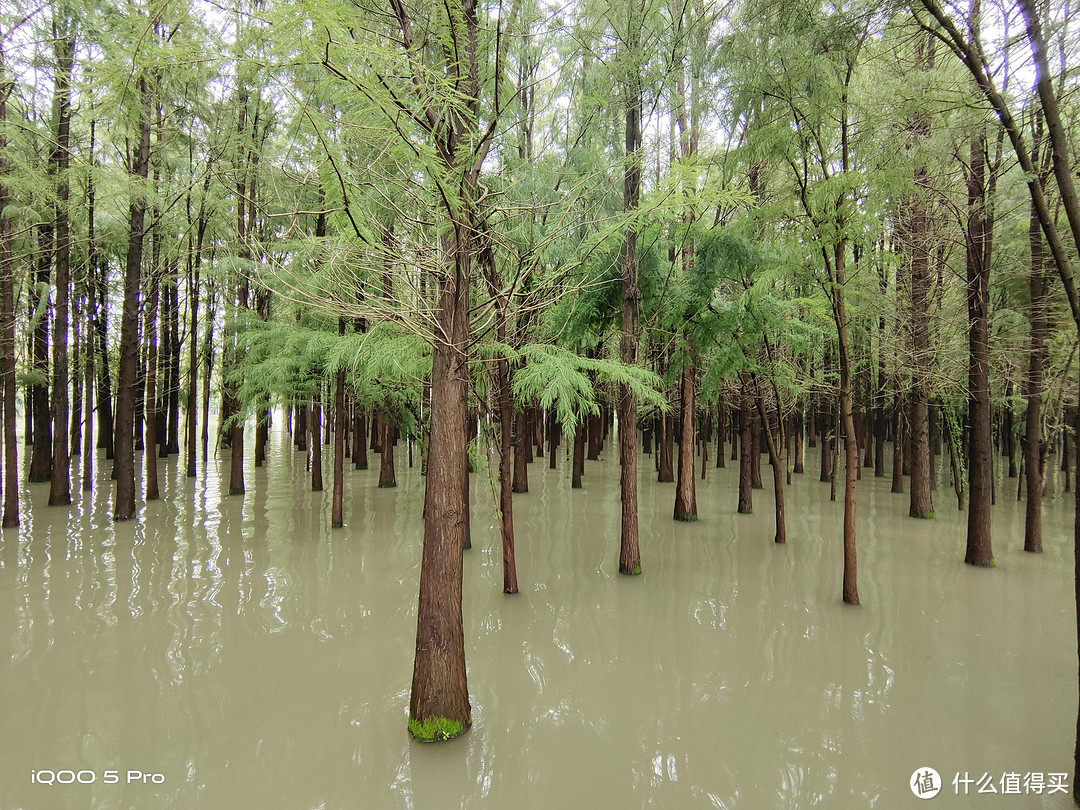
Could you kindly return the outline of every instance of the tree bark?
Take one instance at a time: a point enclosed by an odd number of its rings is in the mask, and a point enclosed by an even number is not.
[[[6,127],[7,123],[7,102],[14,88],[14,78],[7,72],[3,56],[3,43],[0,42],[0,134],[0,375],[3,392],[4,498],[2,528],[18,527],[20,521],[19,514],[16,421],[15,295],[15,269],[12,224],[7,212],[10,195],[7,180],[11,168],[6,159],[7,151]]]
[[[322,450],[321,431],[322,424],[321,391],[321,383],[317,383],[316,393],[310,412],[310,420],[309,427],[310,437],[311,487],[312,491],[320,493],[323,489]]]
[[[148,176],[150,148],[150,115],[152,108],[152,95],[146,76],[139,77],[140,98],[140,142],[129,171],[134,182],[129,217],[129,237],[121,321],[120,356],[116,421],[115,450],[116,500],[114,508],[114,519],[119,521],[133,519],[135,512],[134,444],[135,389],[139,358],[138,323],[139,296],[146,204],[145,187]]]
[[[55,214],[55,273],[56,297],[54,309],[53,376],[52,418],[53,426],[49,505],[67,505],[71,504],[70,481],[69,412],[68,386],[69,382],[68,334],[71,244],[69,211],[70,189],[68,170],[70,164],[71,82],[76,42],[70,30],[60,31],[60,27],[69,28],[71,22],[66,20],[58,25],[59,10],[54,9],[53,24],[57,70],[55,85],[55,100],[57,112],[56,142],[52,160],[57,180]]]
[[[744,371],[740,373],[741,393],[742,398],[740,420],[740,471],[737,513],[742,514],[749,514],[753,513],[752,498],[752,462],[751,458],[752,450],[749,380],[749,373]]]
[[[696,413],[695,359],[691,356],[686,361],[681,372],[680,380],[681,433],[679,447],[678,475],[673,516],[675,520],[689,522],[698,520],[694,468],[695,428]]]
[[[969,457],[969,496],[965,563],[987,568],[993,564],[990,515],[993,462],[992,418],[989,385],[989,268],[991,236],[985,178],[986,137],[980,133],[971,141],[971,161],[967,179],[969,209],[966,239],[966,256],[969,356],[968,417],[970,442]]]

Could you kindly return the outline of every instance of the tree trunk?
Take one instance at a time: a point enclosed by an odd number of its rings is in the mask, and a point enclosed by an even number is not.
[[[989,265],[991,236],[985,178],[986,135],[980,134],[973,139],[970,147],[971,161],[968,177],[968,216],[966,246],[967,292],[969,351],[968,421],[970,433],[969,466],[969,496],[965,563],[981,567],[990,567],[993,563],[991,540],[991,493],[993,470],[992,418],[989,385]]]
[[[53,29],[57,36],[54,46],[57,64],[55,95],[57,122],[55,150],[51,162],[55,168],[57,180],[55,214],[55,273],[56,295],[54,315],[52,422],[54,431],[52,450],[49,505],[67,505],[71,504],[70,483],[69,412],[68,386],[69,382],[68,337],[71,244],[69,210],[70,191],[68,168],[70,163],[71,81],[74,59],[75,41],[69,30],[59,34],[58,17],[60,12],[54,8]],[[66,21],[61,25],[70,26],[70,22]]]
[[[751,482],[752,472],[752,449],[749,383],[749,374],[745,371],[740,373],[741,393],[742,398],[740,420],[740,471],[737,513],[742,514],[749,514],[753,513],[752,500],[752,486]]]
[[[129,216],[129,239],[125,277],[120,343],[120,362],[117,403],[115,446],[116,500],[113,517],[118,521],[132,519],[135,513],[134,446],[135,390],[139,359],[138,316],[146,200],[140,192],[148,177],[150,145],[150,115],[152,107],[152,96],[146,77],[140,77],[139,84],[141,98],[140,115],[140,143],[131,165],[131,175],[135,181]]]
[[[346,408],[345,393],[346,375],[344,369],[339,369],[336,375],[335,386],[335,417],[334,424],[335,434],[333,463],[332,528],[343,528],[344,461],[345,453],[345,436],[349,426]],[[339,336],[345,336],[346,323],[344,318],[339,318]]]
[[[322,451],[321,431],[322,421],[321,396],[321,383],[318,383],[310,414],[309,432],[310,436],[311,488],[313,492],[321,492],[323,488]]]
[[[668,413],[659,415],[658,456],[657,481],[661,483],[669,483],[675,480],[673,467],[674,447],[674,428],[672,415]]]
[[[38,225],[39,239],[39,254],[34,273],[34,284],[30,297],[30,317],[38,316],[31,334],[31,349],[32,369],[43,379],[49,379],[49,343],[48,292],[53,252],[54,232],[53,222]],[[51,482],[52,450],[51,410],[48,383],[37,382],[30,386],[28,410],[31,414],[32,440],[28,479],[31,483]]]
[[[528,451],[530,444],[530,440],[525,408],[516,413],[514,435],[514,462],[512,492],[517,493],[528,493]]]
[[[696,492],[694,471],[695,423],[696,415],[695,360],[692,356],[687,359],[680,376],[681,382],[680,414],[681,432],[679,447],[678,476],[674,507],[674,519],[678,521],[696,521],[698,517],[696,501]]]
[[[1047,312],[1049,285],[1044,266],[1043,242],[1037,213],[1032,205],[1029,233],[1031,263],[1029,280],[1030,300],[1030,338],[1029,363],[1026,384],[1026,398],[1024,465],[1027,489],[1024,550],[1033,553],[1042,553],[1041,517],[1044,481],[1043,472],[1045,452],[1041,435],[1041,420],[1043,393],[1043,369],[1047,353],[1045,343],[1049,330]]]
[[[144,338],[147,349],[147,361],[145,407],[146,411],[144,423],[145,434],[143,460],[147,502],[160,499],[156,454],[158,423],[157,372],[159,364],[158,357],[157,313],[159,296],[159,282],[154,267],[149,283],[146,305]]]
[[[587,430],[584,420],[580,420],[575,430],[573,448],[572,471],[572,481],[571,485],[572,489],[577,489],[582,488],[582,481],[583,467],[585,458],[586,440],[587,442],[586,434]]]
[[[774,486],[775,518],[775,530],[774,541],[779,544],[786,543],[786,527],[783,473],[785,466],[781,458],[768,423],[764,401],[756,375],[752,375],[755,389],[757,409],[760,420],[763,427],[772,469]]]
[[[387,416],[384,410],[378,420],[380,435],[380,470],[378,488],[391,488],[396,487],[396,474],[394,452],[394,434],[395,430],[393,422]]]
[[[4,73],[4,80],[0,85],[0,374],[3,392],[4,500],[2,528],[18,527],[20,521],[19,514],[16,423],[15,291],[15,265],[13,251],[13,234],[8,209],[10,196],[7,180],[11,167],[6,161],[7,151],[6,127],[7,123],[7,102],[14,88],[14,81],[7,78],[10,74]],[[7,70],[3,62],[3,50],[0,46],[0,72]]]

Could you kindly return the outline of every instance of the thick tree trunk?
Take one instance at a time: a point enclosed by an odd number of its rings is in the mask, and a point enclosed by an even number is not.
[[[33,370],[43,379],[47,380],[49,376],[49,321],[48,292],[54,248],[54,231],[53,222],[38,225],[39,239],[39,255],[34,273],[34,285],[30,295],[30,317],[38,316],[31,334],[31,356]],[[52,437],[51,410],[48,384],[39,382],[30,385],[28,410],[31,415],[32,441],[28,478],[31,483],[51,482],[52,452]]]
[[[52,421],[53,427],[49,505],[67,505],[71,504],[70,483],[69,413],[68,386],[69,382],[68,335],[71,245],[69,211],[70,188],[67,171],[70,163],[71,82],[76,40],[69,34],[58,37],[54,47],[57,60],[55,95],[57,122],[55,150],[51,162],[55,168],[57,180],[55,214],[55,273],[56,295],[54,310],[53,375]],[[58,29],[56,20],[60,12],[54,11],[54,32]]]
[[[1026,395],[1027,399],[1025,421],[1024,466],[1027,489],[1024,550],[1033,553],[1042,553],[1041,517],[1044,481],[1043,471],[1045,455],[1041,433],[1041,420],[1043,393],[1043,369],[1047,353],[1045,343],[1048,330],[1047,304],[1049,285],[1045,271],[1042,235],[1037,214],[1032,206],[1029,234],[1031,262],[1029,282],[1030,298],[1030,336],[1029,363],[1026,381]]]
[[[696,413],[695,359],[690,356],[682,369],[680,377],[681,383],[680,412],[681,430],[679,450],[678,476],[674,507],[674,519],[678,521],[696,521],[698,517],[697,511],[694,469],[695,427]]]
[[[986,137],[980,134],[971,143],[971,163],[968,175],[968,215],[966,249],[969,356],[968,417],[970,442],[969,455],[969,496],[965,563],[981,567],[990,567],[993,563],[991,540],[991,512],[993,457],[992,418],[989,383],[989,266],[991,235],[985,179],[985,161]]]
[[[116,422],[115,449],[116,502],[114,509],[114,518],[119,521],[133,518],[135,513],[134,440],[135,406],[135,390],[139,359],[138,316],[146,200],[140,190],[148,177],[150,144],[150,115],[152,107],[152,96],[146,77],[140,77],[139,84],[141,98],[140,115],[140,140],[137,152],[132,162],[131,173],[135,181],[129,216],[129,237],[121,321],[120,354]]]
[[[15,270],[12,223],[8,213],[10,194],[6,181],[11,167],[7,162],[7,141],[5,136],[7,120],[7,103],[15,84],[7,79],[8,74],[4,74],[4,80],[0,85],[0,377],[2,381],[3,403],[4,483],[3,529],[17,527],[20,521],[19,513],[16,422],[15,294]],[[0,49],[0,71],[5,70],[2,47]]]
[[[448,263],[446,276],[441,280],[432,360],[430,445],[426,480],[424,536],[417,621],[417,634],[411,695],[409,729],[415,738],[440,739],[456,736],[471,726],[471,709],[468,696],[462,617],[463,550],[465,537],[464,498],[465,459],[467,451],[464,418],[467,405],[466,382],[470,261],[468,239],[473,227],[467,223],[455,223],[455,231],[443,233],[443,255]]]

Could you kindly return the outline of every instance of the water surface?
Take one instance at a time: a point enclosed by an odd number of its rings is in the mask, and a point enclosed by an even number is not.
[[[613,460],[586,463],[584,491],[571,490],[565,455],[551,472],[544,459],[529,468],[531,493],[515,496],[520,595],[502,595],[501,555],[487,474],[473,476],[473,544],[465,568],[466,642],[474,727],[464,738],[438,746],[414,743],[405,730],[415,631],[423,480],[399,448],[397,490],[376,490],[377,470],[347,473],[345,529],[330,530],[330,492],[311,493],[302,455],[277,430],[265,469],[247,469],[247,497],[229,497],[226,461],[189,481],[175,458],[161,465],[162,501],[142,506],[137,523],[112,523],[106,474],[91,497],[78,492],[70,511],[46,507],[48,485],[24,487],[23,525],[0,540],[0,808],[313,808],[922,807],[907,785],[914,770],[933,766],[946,780],[939,806],[1070,808],[1068,795],[954,795],[953,775],[991,776],[1000,793],[1004,774],[1071,773],[1077,685],[1069,497],[1047,501],[1043,556],[1022,553],[1023,507],[1005,493],[1015,482],[1001,482],[994,517],[995,570],[964,566],[964,517],[947,491],[936,492],[938,519],[927,523],[906,518],[907,496],[891,495],[888,480],[863,479],[859,485],[860,608],[841,604],[841,508],[815,476],[797,476],[787,495],[789,543],[773,544],[771,493],[755,492],[755,515],[735,515],[737,469],[710,470],[698,490],[701,520],[689,525],[671,521],[674,485],[655,484],[647,458],[640,466],[642,577],[618,576],[618,470]],[[45,786],[31,782],[37,769],[92,771],[94,784]],[[162,784],[126,784],[128,769],[163,776]],[[102,784],[107,769],[119,770],[119,784]]]

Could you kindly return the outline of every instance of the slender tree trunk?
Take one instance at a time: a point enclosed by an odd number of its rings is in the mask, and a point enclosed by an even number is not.
[[[660,414],[659,423],[660,428],[658,439],[658,464],[657,481],[661,483],[669,483],[675,480],[673,467],[674,447],[674,428],[672,414]]]
[[[119,521],[133,519],[135,512],[134,440],[135,406],[135,389],[139,358],[138,317],[144,225],[147,201],[142,191],[148,177],[150,146],[150,116],[152,108],[152,96],[147,78],[139,77],[140,101],[140,142],[130,170],[134,182],[129,219],[129,235],[120,340],[120,365],[118,387],[115,445],[116,502],[114,509],[114,518]]]
[[[0,40],[0,374],[3,392],[4,500],[2,528],[18,527],[20,521],[19,514],[16,421],[15,296],[15,268],[12,225],[8,210],[10,195],[7,180],[11,168],[7,161],[7,102],[14,88],[14,80],[4,64],[3,42]]]
[[[772,469],[774,486],[775,518],[775,530],[774,541],[779,544],[786,543],[786,526],[783,473],[785,466],[781,458],[771,430],[768,424],[764,401],[756,375],[752,375],[755,389],[757,410],[763,427]]]
[[[524,408],[515,415],[514,444],[514,460],[512,490],[515,493],[525,493],[529,492],[528,483],[528,447],[530,443],[528,426],[525,412]]]
[[[1044,266],[1043,241],[1037,214],[1032,206],[1029,234],[1031,261],[1029,282],[1030,298],[1030,343],[1026,393],[1027,399],[1025,421],[1024,466],[1027,488],[1024,551],[1042,553],[1041,517],[1044,482],[1043,472],[1045,453],[1041,436],[1041,420],[1043,393],[1043,369],[1047,353],[1045,343],[1048,331],[1047,304],[1049,285]]]
[[[580,420],[575,430],[573,449],[572,472],[572,481],[571,485],[572,489],[578,489],[582,488],[582,476],[585,457],[586,441],[586,435],[587,429],[584,420]]]
[[[49,379],[49,319],[48,292],[54,249],[54,226],[51,221],[38,226],[39,240],[39,254],[34,274],[34,286],[30,298],[30,317],[38,316],[31,334],[31,349],[32,367],[41,379]],[[31,413],[32,441],[28,478],[31,483],[51,482],[52,450],[52,439],[51,410],[48,384],[38,382],[30,385],[28,409]]]
[[[53,348],[53,395],[52,402],[53,440],[51,466],[49,505],[67,505],[71,504],[70,483],[69,412],[68,386],[69,380],[68,335],[71,245],[69,212],[70,186],[67,174],[70,162],[71,82],[76,41],[70,31],[60,32],[60,27],[70,27],[69,21],[58,22],[59,11],[54,9],[53,30],[56,41],[54,47],[57,64],[55,87],[55,100],[57,112],[56,142],[52,160],[57,179],[55,214],[55,273],[56,295],[54,311]]]
[[[394,426],[390,419],[386,418],[385,411],[379,419],[380,443],[380,473],[378,485],[381,488],[391,488],[396,487],[396,477],[394,453]]]
[[[147,350],[146,390],[145,403],[145,434],[143,459],[147,502],[160,499],[156,454],[158,422],[157,374],[159,365],[158,346],[158,317],[159,283],[155,268],[151,273],[146,303],[145,328],[145,339]]]
[[[716,457],[716,468],[725,468],[725,446],[727,425],[728,421],[723,396],[721,396],[719,400],[717,412],[717,434]]]
[[[357,405],[356,430],[353,447],[354,453],[354,465],[356,470],[367,470],[369,465],[367,435],[368,430],[367,413]]]
[[[691,356],[686,362],[681,372],[681,433],[679,449],[678,477],[674,508],[674,519],[678,521],[696,521],[698,517],[697,511],[694,469],[695,423],[696,416],[695,359]]]
[[[318,382],[317,387],[310,414],[310,422],[309,426],[310,436],[311,487],[312,491],[319,492],[323,490],[322,447],[321,435],[322,417],[321,399],[322,393],[321,382]]]
[[[980,133],[971,142],[971,162],[968,174],[968,216],[966,247],[968,322],[969,344],[969,379],[968,416],[970,435],[969,464],[969,496],[965,563],[986,568],[993,564],[990,514],[993,465],[992,417],[989,384],[989,264],[991,239],[985,177],[986,137]]]
[[[742,400],[740,420],[740,473],[738,495],[738,506],[737,510],[739,514],[749,514],[753,513],[752,500],[752,462],[751,458],[752,452],[749,382],[749,374],[745,371],[740,373],[740,379]]]
[[[346,376],[344,369],[338,369],[335,381],[335,411],[334,428],[335,432],[333,465],[332,528],[343,528],[344,463],[346,433],[349,427],[347,416],[345,392]],[[339,336],[344,337],[346,330],[346,322],[344,318],[339,318]]]

